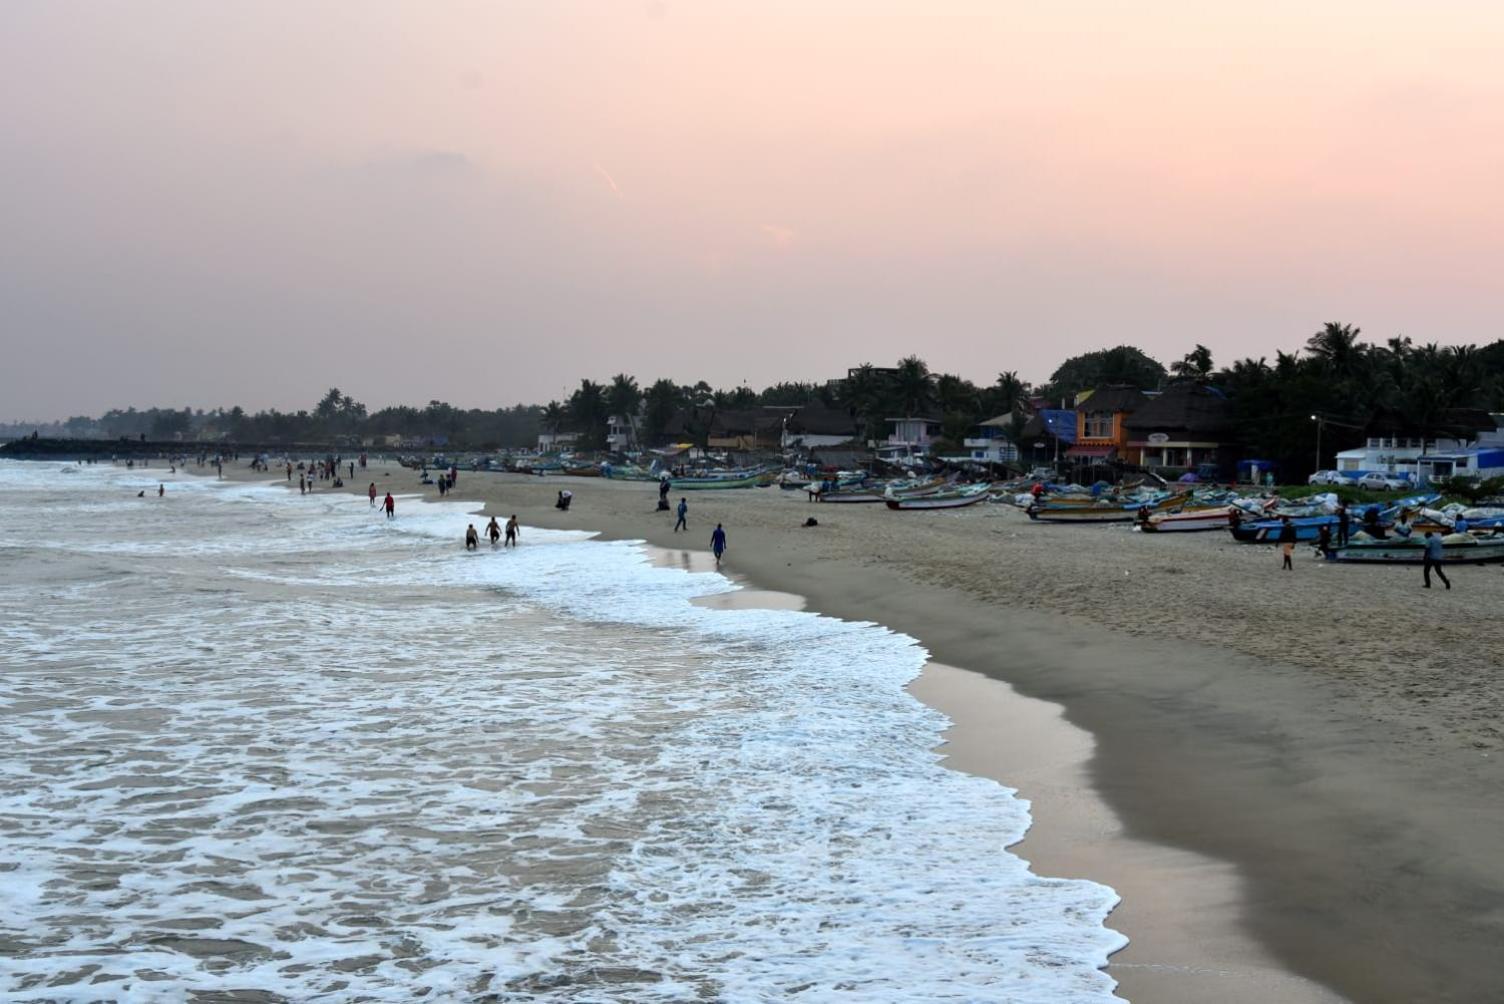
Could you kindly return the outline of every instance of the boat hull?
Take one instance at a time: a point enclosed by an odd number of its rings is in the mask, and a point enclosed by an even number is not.
[[[1144,532],[1199,532],[1225,530],[1230,526],[1231,510],[1225,508],[1220,510],[1211,510],[1174,513],[1157,514],[1141,525]]]
[[[968,506],[984,501],[989,495],[985,487],[979,490],[954,495],[926,496],[907,498],[889,498],[884,500],[888,508],[898,511],[912,511],[950,509]]]
[[[1328,552],[1328,560],[1342,563],[1420,565],[1424,562],[1425,544],[1412,538],[1408,541],[1381,541],[1354,544]],[[1442,565],[1483,564],[1504,562],[1504,537],[1497,539],[1485,539],[1470,543],[1443,543],[1443,555],[1440,560]]]
[[[1104,506],[1073,506],[1064,508],[1034,507],[1026,510],[1026,514],[1035,521],[1071,524],[1091,524],[1125,522],[1134,522],[1146,508],[1150,514],[1169,511],[1184,503],[1184,497],[1171,497],[1149,506],[1118,505]]]

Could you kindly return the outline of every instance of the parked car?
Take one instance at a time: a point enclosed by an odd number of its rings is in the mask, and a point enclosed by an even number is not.
[[[1308,485],[1324,485],[1331,486],[1346,485],[1350,486],[1355,483],[1352,478],[1336,470],[1319,470],[1308,477]]]
[[[1369,472],[1358,479],[1358,486],[1365,489],[1382,491],[1393,490],[1402,490],[1410,487],[1410,482],[1397,476],[1376,472]]]

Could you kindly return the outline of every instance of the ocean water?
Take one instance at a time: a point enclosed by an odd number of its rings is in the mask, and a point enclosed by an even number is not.
[[[1116,894],[1090,881],[1039,877],[1007,849],[1029,826],[1028,804],[999,784],[944,769],[933,750],[947,721],[903,691],[926,657],[912,640],[879,627],[794,611],[705,609],[691,598],[736,587],[721,576],[655,567],[639,547],[526,527],[517,551],[461,550],[467,506],[399,500],[397,520],[385,521],[360,498],[179,477],[156,499],[159,471],[0,462],[0,995],[12,1000],[983,1001],[1058,1002],[1114,1000],[1103,964],[1124,940],[1104,924]]]

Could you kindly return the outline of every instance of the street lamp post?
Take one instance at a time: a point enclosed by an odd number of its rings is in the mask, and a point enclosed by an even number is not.
[[[1321,470],[1320,462],[1321,456],[1321,439],[1325,420],[1317,414],[1311,414],[1310,419],[1317,423],[1315,466],[1314,470]]]

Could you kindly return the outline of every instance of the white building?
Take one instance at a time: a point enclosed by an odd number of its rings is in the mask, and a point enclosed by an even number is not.
[[[892,426],[885,445],[891,448],[905,448],[913,453],[922,453],[927,452],[932,442],[940,436],[941,422],[939,418],[923,417],[912,418],[889,418],[885,420]]]
[[[546,452],[574,447],[579,435],[571,431],[563,431],[553,432],[539,431],[537,448],[539,452]]]
[[[1405,476],[1422,482],[1431,478],[1467,474],[1489,478],[1497,475],[1480,473],[1479,462],[1492,459],[1478,455],[1504,450],[1504,415],[1491,415],[1494,427],[1479,429],[1471,438],[1437,437],[1428,439],[1412,436],[1382,436],[1368,437],[1363,447],[1342,451],[1337,454],[1337,471],[1356,476],[1370,471]]]
[[[1019,457],[1017,447],[1006,435],[1006,430],[1012,427],[1012,415],[1005,414],[985,421],[974,427],[972,435],[962,441],[971,459],[979,462],[1000,463],[1016,462]]]
[[[608,417],[606,443],[608,450],[619,452],[624,452],[636,446],[634,423],[623,417],[613,414]]]

